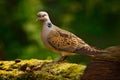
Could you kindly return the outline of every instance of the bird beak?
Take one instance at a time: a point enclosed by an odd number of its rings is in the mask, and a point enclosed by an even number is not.
[[[36,20],[36,21],[40,21],[41,19],[39,16]]]

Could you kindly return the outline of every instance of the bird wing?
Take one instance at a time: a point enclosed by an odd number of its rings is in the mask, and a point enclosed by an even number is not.
[[[57,50],[63,51],[72,52],[81,44],[81,46],[86,43],[75,35],[70,32],[69,32],[65,30],[63,30],[57,27],[54,27],[54,29],[50,31],[50,32],[47,38],[48,42],[50,45],[51,46]]]

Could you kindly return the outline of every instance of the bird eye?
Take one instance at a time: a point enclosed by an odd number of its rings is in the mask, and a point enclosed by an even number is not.
[[[44,15],[40,16],[43,17],[44,17]]]
[[[46,16],[46,14],[45,14],[40,17],[42,17]]]

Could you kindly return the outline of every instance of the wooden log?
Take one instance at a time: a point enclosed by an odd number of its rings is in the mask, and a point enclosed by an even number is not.
[[[94,58],[93,59],[87,66],[86,70],[85,71],[80,80],[120,80],[120,47],[112,47],[105,49],[110,52],[110,53],[102,55],[99,55]]]

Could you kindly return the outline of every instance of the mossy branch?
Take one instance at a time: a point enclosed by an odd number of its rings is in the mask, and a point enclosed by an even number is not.
[[[83,73],[83,72],[85,68],[85,66],[83,65],[74,64],[70,63],[66,63],[64,62],[55,64],[53,63],[49,60],[42,60],[32,59],[30,60],[23,60],[7,61],[0,61],[0,80],[78,80]]]

